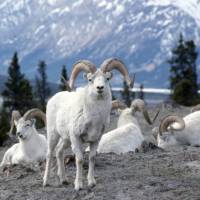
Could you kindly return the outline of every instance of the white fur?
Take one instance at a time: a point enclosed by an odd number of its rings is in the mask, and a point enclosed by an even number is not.
[[[140,126],[136,117],[136,112],[130,109],[131,108],[126,108],[125,110],[121,111],[120,118],[119,116],[117,128],[111,131],[104,134],[101,139],[97,150],[98,153],[108,153],[112,152],[118,154],[134,151],[141,146],[142,142],[144,141],[144,137],[141,131]]]
[[[0,166],[3,167],[7,165],[19,164],[28,163],[36,163],[39,161],[41,161],[45,160],[46,156],[47,148],[47,142],[45,136],[38,133],[38,132],[35,128],[34,122],[32,120],[28,120],[24,121],[24,119],[20,118],[18,122],[15,122],[16,127],[19,140],[19,143],[15,144],[6,151]]]
[[[184,117],[183,119],[185,123],[185,129],[181,131],[170,131],[163,133],[163,135],[161,137],[159,133],[157,137],[158,146],[165,149],[171,146],[178,145],[183,145],[200,146],[200,111],[196,111],[196,112],[191,113]],[[175,123],[171,125],[171,126],[175,128],[179,126],[179,124]]]
[[[106,127],[110,120],[111,102],[111,93],[109,83],[105,75],[99,69],[92,77],[92,81],[89,81],[87,86],[83,88],[79,88],[75,91],[71,92],[59,92],[50,99],[47,104],[47,130],[48,148],[46,168],[43,180],[43,185],[46,186],[50,171],[50,165],[55,147],[58,142],[59,138],[61,138],[62,144],[60,144],[56,154],[58,166],[58,173],[57,173],[60,183],[62,183],[67,180],[65,176],[63,160],[63,149],[68,147],[71,143],[72,150],[76,157],[76,166],[77,168],[75,182],[75,189],[78,190],[83,187],[82,173],[83,153],[83,143],[88,142],[90,147],[88,181],[88,185],[93,186],[96,182],[94,176],[94,160],[98,143]],[[99,94],[98,91],[98,86],[104,86],[103,93]]]

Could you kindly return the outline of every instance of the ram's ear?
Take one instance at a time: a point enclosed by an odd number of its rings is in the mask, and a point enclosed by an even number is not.
[[[34,119],[30,119],[31,123],[31,126],[35,126],[36,120],[37,119],[32,118]]]
[[[154,127],[152,130],[152,134],[155,139],[157,139],[157,137],[159,134],[159,127]]]
[[[112,72],[106,72],[105,75],[107,80],[111,80],[113,76]]]
[[[94,74],[90,73],[87,73],[87,80],[90,82],[92,82],[94,77]]]
[[[119,108],[117,110],[118,115],[120,115],[121,114],[123,110]]]
[[[17,125],[19,120],[14,120],[14,123],[16,127]]]
[[[87,73],[83,73],[83,79],[86,80],[87,80]]]

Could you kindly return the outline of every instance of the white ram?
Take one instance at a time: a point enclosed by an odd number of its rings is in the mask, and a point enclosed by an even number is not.
[[[183,145],[200,146],[200,131],[199,133],[200,127],[200,111],[196,111],[194,112],[189,114],[183,118],[180,117],[175,115],[171,115],[167,116],[162,120],[160,124],[159,129],[157,129],[157,138],[158,146],[164,149],[168,148],[175,145]]]
[[[57,149],[56,153],[58,168],[58,173],[57,173],[60,183],[64,183],[67,179],[65,176],[63,153],[64,148],[71,146],[76,158],[76,169],[77,167],[75,182],[75,189],[78,190],[83,187],[82,167],[83,161],[83,143],[89,143],[90,149],[89,160],[88,183],[89,186],[94,186],[96,183],[94,176],[94,161],[99,140],[104,132],[104,131],[110,120],[111,102],[111,92],[109,80],[112,78],[111,70],[115,69],[121,72],[125,79],[128,85],[132,86],[132,81],[129,76],[124,64],[119,59],[108,59],[97,69],[95,65],[89,61],[83,60],[76,63],[73,67],[70,79],[70,87],[73,88],[74,82],[79,72],[84,71],[87,73],[85,77],[87,78],[88,82],[87,86],[83,88],[79,88],[75,91],[69,92],[60,92],[55,95],[48,101],[46,114],[47,118],[47,129],[48,149],[46,167],[43,182],[43,186],[46,186],[50,171],[50,166],[55,148],[60,138],[61,143]]]
[[[18,136],[19,142],[20,143],[15,144],[6,151],[4,155],[3,159],[0,165],[2,167],[4,167],[8,165],[18,164],[29,163],[34,163],[45,160],[46,156],[47,148],[47,144],[46,137],[38,132],[35,127],[35,121],[34,117],[38,117],[41,118],[46,124],[46,119],[45,115],[41,110],[37,109],[32,109],[28,111],[22,117],[19,111],[13,111],[12,114],[12,118],[10,134],[11,133],[13,132],[14,125],[16,128],[16,135]]]
[[[148,113],[143,100],[137,99],[133,101],[130,107],[131,108],[127,108],[123,110],[122,110],[118,120],[118,123],[117,128],[111,131],[104,134],[101,139],[98,146],[97,152],[100,153],[108,153],[112,152],[118,154],[134,151],[140,147],[145,138],[142,133],[140,126],[137,119],[136,112],[142,112],[144,117],[149,124],[152,124],[158,115],[158,111],[152,122],[151,120]],[[113,103],[113,107],[117,108],[119,107],[123,108],[123,104],[121,104],[117,101],[116,101],[114,102]]]

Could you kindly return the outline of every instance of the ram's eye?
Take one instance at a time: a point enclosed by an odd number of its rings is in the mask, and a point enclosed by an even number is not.
[[[91,80],[93,79],[88,79],[89,82],[93,81]]]
[[[26,124],[26,127],[29,127],[30,125],[31,124]]]

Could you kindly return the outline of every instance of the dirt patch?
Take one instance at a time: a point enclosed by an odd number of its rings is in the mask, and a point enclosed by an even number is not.
[[[95,169],[96,173],[97,186],[91,189],[87,187],[87,183],[86,179],[88,166],[87,163],[87,158],[88,154],[85,155],[86,159],[84,166],[84,189],[79,192],[75,192],[73,184],[75,175],[75,167],[73,163],[67,166],[66,170],[69,180],[69,185],[57,186],[54,176],[50,178],[50,186],[43,188],[42,185],[43,170],[38,169],[33,170],[27,167],[15,166],[11,169],[11,174],[7,177],[1,171],[0,176],[0,200],[56,200],[60,199],[71,200],[75,199],[80,200],[107,200],[109,199],[124,200],[168,199],[200,199],[200,148],[196,147],[180,147],[170,149],[170,151],[165,151],[155,148],[144,152],[132,153],[128,153],[123,155],[107,154],[100,154],[97,156]],[[141,122],[144,134],[150,134],[151,128],[140,117],[140,124]],[[183,116],[187,113],[189,109],[178,108],[174,110]],[[1,160],[6,149],[7,148],[0,148],[0,158]],[[155,109],[152,109],[151,112],[153,116]],[[165,114],[172,113],[170,109]],[[116,123],[116,121],[111,123]]]

